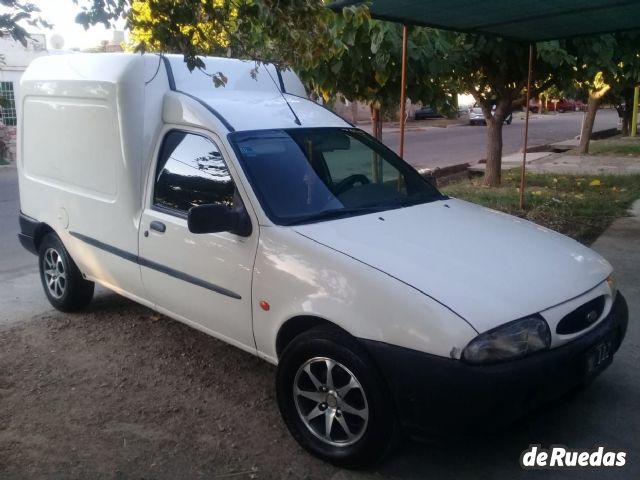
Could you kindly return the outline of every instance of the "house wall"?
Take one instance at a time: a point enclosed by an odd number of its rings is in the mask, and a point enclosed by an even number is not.
[[[0,64],[0,82],[11,83],[13,88],[13,103],[15,107],[4,107],[0,119],[0,157],[9,162],[15,161],[16,149],[16,126],[20,113],[20,106],[14,101],[19,97],[20,81],[23,73],[32,60],[43,55],[47,55],[45,34],[32,34],[32,38],[28,40],[26,47],[9,37],[0,37],[0,56],[2,60]],[[4,92],[3,96],[7,102],[11,100],[10,95]]]

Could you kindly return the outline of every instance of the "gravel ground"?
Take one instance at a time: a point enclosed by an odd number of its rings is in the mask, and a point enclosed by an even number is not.
[[[274,385],[274,367],[257,358],[110,293],[92,303],[87,313],[74,315],[51,313],[0,330],[0,477],[4,479],[33,478],[129,478],[152,479],[203,478],[330,478],[337,470],[303,452],[288,434],[276,407]]]

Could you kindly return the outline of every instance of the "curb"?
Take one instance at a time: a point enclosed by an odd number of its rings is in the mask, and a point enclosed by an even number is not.
[[[436,186],[441,186],[461,178],[468,178],[469,174],[469,167],[472,166],[468,163],[463,163],[443,167],[427,168],[422,168],[417,170],[420,175],[431,181],[435,181]]]

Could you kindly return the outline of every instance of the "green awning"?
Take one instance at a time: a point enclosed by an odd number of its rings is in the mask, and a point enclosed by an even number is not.
[[[455,31],[495,35],[519,41],[532,42],[619,31],[640,30],[640,1],[620,0],[492,0],[486,1],[468,0],[342,0],[329,5],[331,9],[338,10],[345,6],[368,3],[372,17],[410,25],[417,25]]]

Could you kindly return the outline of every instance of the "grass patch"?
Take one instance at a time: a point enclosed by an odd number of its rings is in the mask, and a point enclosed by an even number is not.
[[[617,138],[595,141],[591,141],[589,151],[590,155],[609,156],[640,157],[640,137],[615,137]]]
[[[640,175],[620,176],[583,176],[540,174],[527,174],[525,194],[525,210],[519,210],[519,171],[503,172],[502,186],[497,188],[482,187],[482,178],[460,181],[449,184],[441,189],[445,194],[524,218],[569,236],[585,244],[591,244],[615,219],[626,215],[629,207],[640,195]]]

